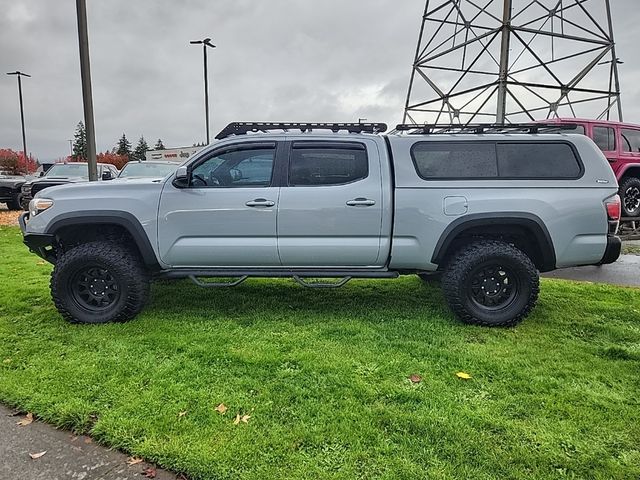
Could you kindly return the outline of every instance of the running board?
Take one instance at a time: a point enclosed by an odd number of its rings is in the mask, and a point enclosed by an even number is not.
[[[335,278],[344,280],[346,277],[353,278],[397,278],[400,274],[395,271],[347,270],[337,270],[321,269],[317,270],[301,269],[247,269],[243,270],[237,269],[200,269],[196,270],[186,269],[178,269],[176,270],[168,270],[160,272],[154,277],[158,279],[179,279],[186,278],[195,279],[200,283],[204,283],[197,278],[231,278],[238,279],[231,282],[225,282],[220,285],[225,286],[234,286],[239,284],[248,278],[331,278]]]
[[[346,276],[342,278],[336,282],[310,282],[302,278],[298,275],[294,275],[293,278],[295,282],[304,287],[309,288],[337,288],[341,287],[350,281],[354,277],[350,276]]]

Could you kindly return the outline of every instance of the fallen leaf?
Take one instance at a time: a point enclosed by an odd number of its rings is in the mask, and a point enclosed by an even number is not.
[[[129,457],[126,462],[129,466],[136,465],[143,462],[143,459],[138,457]]]
[[[40,458],[46,454],[48,452],[46,451],[41,451],[43,452],[35,453],[29,453],[29,455],[33,460]]]
[[[17,425],[22,426],[26,426],[32,423],[33,421],[33,415],[30,411],[25,417],[16,423]]]
[[[233,422],[234,425],[238,425],[240,422],[241,417],[240,414],[237,414]]]
[[[90,444],[92,443],[92,439],[90,437],[86,437],[84,440],[85,445],[86,444]]]
[[[44,261],[40,261],[35,264],[37,265],[44,265],[47,263]]]
[[[180,418],[183,417],[187,415],[187,411],[182,411],[178,413],[178,417]]]
[[[153,467],[147,467],[143,472],[144,476],[147,478],[155,478],[157,473],[155,468]]]
[[[11,362],[11,358],[7,358],[2,361],[4,362],[2,363],[7,364]]]
[[[419,383],[422,381],[422,377],[420,375],[416,374],[412,374],[409,378],[409,380],[413,383]]]
[[[456,375],[458,378],[466,380],[470,379],[473,377],[469,374],[464,372],[457,372]]]
[[[248,422],[251,417],[250,415],[243,415],[240,419],[240,421],[246,424],[248,424]]]
[[[218,412],[222,415],[223,415],[227,412],[228,408],[223,404],[225,403],[221,403],[214,409]]]

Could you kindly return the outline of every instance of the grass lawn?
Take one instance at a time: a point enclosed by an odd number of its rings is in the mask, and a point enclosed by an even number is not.
[[[16,227],[0,227],[0,402],[30,411],[51,424],[92,435],[97,441],[146,458],[195,479],[389,478],[477,479],[544,478],[638,479],[640,468],[640,290],[544,280],[539,306],[528,320],[515,329],[487,329],[462,325],[446,310],[439,290],[412,277],[388,281],[355,281],[340,290],[309,291],[288,280],[252,280],[232,290],[203,290],[186,282],[155,284],[149,307],[131,323],[90,327],[66,324],[53,308],[48,289],[50,266],[27,252]],[[248,423],[233,424],[236,414],[249,415]],[[222,402],[229,408],[223,416],[214,409]],[[407,379],[412,373],[423,377],[418,384]],[[455,377],[461,371],[471,374],[470,381]]]

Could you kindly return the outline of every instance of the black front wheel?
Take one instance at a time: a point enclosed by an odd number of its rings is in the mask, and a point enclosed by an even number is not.
[[[640,179],[635,177],[627,177],[621,181],[619,190],[622,203],[622,217],[635,217],[640,216]]]
[[[65,319],[73,323],[87,323],[94,324],[112,322],[122,322],[132,319],[141,311],[147,300],[149,292],[149,277],[138,255],[123,246],[103,241],[97,241],[80,245],[62,254],[58,259],[51,278],[51,294],[57,309]]]
[[[539,274],[531,260],[520,250],[506,242],[489,240],[484,240],[467,245],[457,252],[445,268],[442,279],[443,292],[450,307],[461,320],[467,323],[488,326],[513,326],[523,320],[535,306],[539,290]]]

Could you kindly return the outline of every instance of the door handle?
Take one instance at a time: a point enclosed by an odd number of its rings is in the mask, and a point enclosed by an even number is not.
[[[261,198],[259,198],[252,201],[249,201],[245,203],[246,206],[251,207],[273,207],[275,204],[275,202]]]
[[[357,199],[350,200],[346,202],[347,207],[348,206],[372,206],[376,204],[375,200],[373,200],[365,198],[355,198]]]

